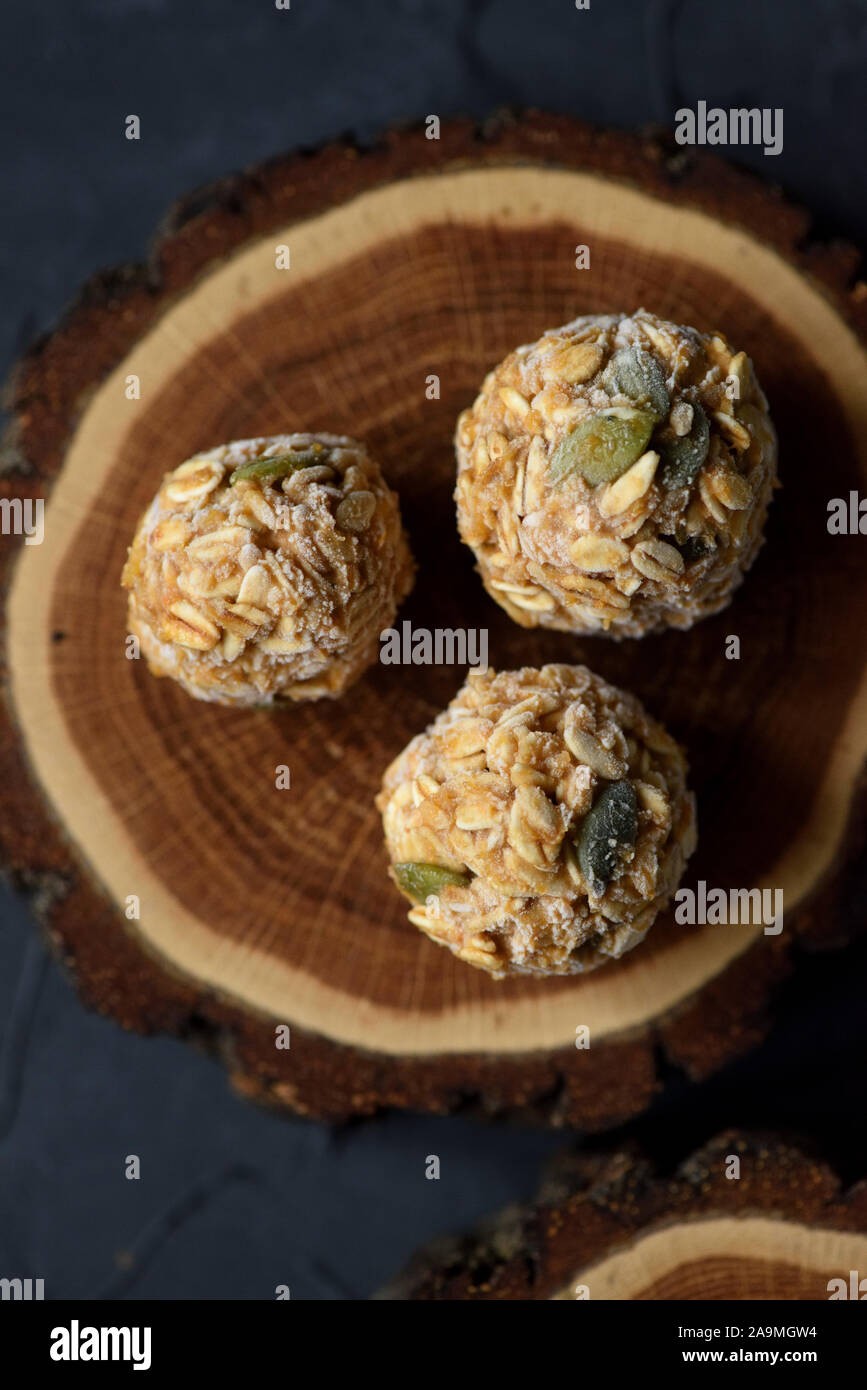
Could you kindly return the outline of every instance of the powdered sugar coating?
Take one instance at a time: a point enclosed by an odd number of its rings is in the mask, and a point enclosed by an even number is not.
[[[670,626],[684,628],[725,606],[759,550],[767,507],[776,479],[777,446],[765,399],[746,354],[732,350],[721,335],[704,335],[641,310],[633,315],[582,317],[513,352],[486,377],[477,400],[459,418],[456,435],[458,470],[456,497],[460,535],[473,550],[487,591],[520,625],[633,637]],[[624,349],[641,355],[658,369],[668,413],[658,415],[644,452],[616,479],[593,483],[576,470],[558,478],[557,465],[565,438],[592,417],[635,418],[637,400],[611,384],[612,362]],[[672,443],[699,426],[698,410],[706,415],[709,436],[705,461],[687,484],[673,487],[661,440]]]
[[[435,864],[467,874],[467,884],[449,884],[410,911],[410,921],[467,962],[499,978],[511,974],[576,974],[617,958],[640,942],[677,885],[696,840],[694,800],[686,785],[686,760],[677,744],[633,696],[612,686],[582,666],[551,665],[504,672],[473,672],[446,710],[400,754],[387,771],[378,800],[391,864]],[[585,819],[604,788],[624,780],[634,789],[638,806],[637,836],[600,894],[582,874],[574,845]]]
[[[378,633],[392,622],[398,605],[412,585],[413,566],[396,499],[364,444],[345,436],[299,433],[237,441],[196,455],[168,474],[137,528],[121,581],[130,590],[128,624],[154,674],[172,676],[195,698],[227,704],[256,705],[340,695],[378,655]],[[282,477],[230,479],[235,470],[256,460],[296,454],[312,462]]]

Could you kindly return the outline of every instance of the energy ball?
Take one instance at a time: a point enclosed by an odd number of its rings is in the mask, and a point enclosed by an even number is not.
[[[764,397],[747,355],[732,350],[723,337],[666,322],[642,310],[631,316],[582,317],[509,354],[486,378],[475,404],[459,417],[456,438],[458,469],[456,497],[460,536],[474,551],[486,590],[520,625],[633,638],[669,627],[684,629],[725,606],[759,549],[768,504],[776,481],[777,442]]]
[[[452,702],[423,733],[414,738],[387,770],[377,804],[382,814],[392,879],[413,905],[408,919],[462,960],[495,976],[580,974],[621,956],[640,942],[676,888],[696,841],[694,798],[686,786],[687,766],[680,747],[631,695],[608,684],[583,666],[548,665],[505,672],[473,671]]]
[[[377,463],[358,440],[325,434],[290,434],[234,442],[194,456],[168,474],[138,526],[121,579],[129,594],[128,626],[154,674],[173,677],[196,699],[243,707],[340,696],[377,657],[379,632],[392,623],[397,606],[412,586],[413,564],[401,522],[397,496],[387,487]]]

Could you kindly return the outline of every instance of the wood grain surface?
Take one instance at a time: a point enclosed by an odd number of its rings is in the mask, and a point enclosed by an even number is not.
[[[509,1209],[468,1235],[442,1241],[417,1255],[404,1274],[379,1296],[400,1300],[529,1301],[553,1299],[628,1300],[828,1300],[831,1279],[844,1279],[849,1294],[851,1269],[863,1271],[867,1260],[867,1185],[863,1181],[847,1191],[829,1166],[778,1138],[728,1132],[713,1139],[669,1177],[657,1174],[647,1160],[633,1152],[564,1155],[533,1206]]]
[[[438,143],[406,130],[364,155],[346,145],[283,159],[198,195],[164,227],[147,266],[113,273],[91,284],[57,330],[26,357],[10,390],[17,418],[2,495],[49,498],[42,546],[4,547],[7,614],[0,783],[5,861],[36,893],[86,999],[130,1027],[203,1037],[220,1049],[241,1089],[316,1115],[338,1117],[391,1105],[440,1110],[475,1101],[490,1111],[518,1108],[595,1129],[637,1113],[654,1095],[663,1058],[700,1077],[747,1048],[768,1028],[775,988],[808,945],[842,941],[861,924],[842,920],[836,897],[840,869],[861,839],[867,723],[859,537],[828,536],[826,501],[863,486],[867,418],[866,302],[848,249],[808,246],[805,218],[755,181],[712,159],[668,160],[664,144],[591,131],[569,120],[532,114],[478,130],[456,122]],[[389,883],[373,797],[387,761],[446,704],[465,674],[454,667],[375,667],[344,699],[272,713],[209,708],[124,657],[125,604],[118,577],[136,520],[166,471],[195,451],[235,438],[300,429],[331,430],[365,437],[399,493],[420,576],[400,615],[417,627],[486,627],[495,668],[577,660],[635,691],[688,748],[699,808],[699,845],[685,884],[783,888],[787,918],[779,938],[752,927],[684,928],[665,918],[632,956],[581,979],[493,982],[439,950],[406,923],[404,905]],[[782,489],[773,505],[766,546],[730,610],[691,631],[626,643],[520,631],[486,597],[454,530],[453,423],[488,368],[511,348],[578,314],[641,307],[705,330],[718,328],[753,357],[780,432]],[[291,1025],[291,1049],[275,1049],[275,1023]],[[591,246],[591,270],[575,270],[578,243]],[[725,660],[727,634],[741,638],[741,661]],[[591,1026],[590,1051],[571,1045],[580,1024]],[[290,246],[291,270],[275,268],[275,246]],[[291,790],[275,789],[277,766],[291,767]],[[141,399],[125,398],[128,375],[140,377]],[[129,894],[141,901],[138,921],[123,917]],[[440,377],[440,399],[425,398],[428,374]]]

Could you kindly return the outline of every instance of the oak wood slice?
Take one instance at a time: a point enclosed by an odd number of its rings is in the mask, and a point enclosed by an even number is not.
[[[728,1132],[709,1142],[670,1178],[656,1175],[647,1160],[635,1154],[576,1155],[567,1160],[532,1207],[511,1207],[470,1235],[440,1242],[417,1255],[406,1272],[379,1297],[404,1300],[489,1301],[587,1297],[599,1300],[828,1300],[830,1280],[842,1278],[850,1286],[850,1272],[867,1266],[867,1181],[845,1192],[832,1169],[781,1140]],[[739,1177],[733,1174],[732,1156],[739,1160]]]
[[[775,989],[807,946],[844,940],[857,926],[839,910],[841,873],[862,833],[864,798],[858,790],[867,739],[861,539],[827,535],[826,500],[865,485],[867,299],[849,249],[809,245],[807,218],[755,180],[710,157],[668,157],[664,141],[594,132],[570,120],[533,114],[476,127],[456,122],[436,142],[406,130],[363,152],[346,143],[283,159],[194,195],[163,227],[147,264],[101,275],[20,366],[9,392],[17,423],[6,447],[5,497],[48,497],[43,545],[3,545],[7,609],[0,784],[5,865],[33,889],[86,1000],[132,1028],[202,1038],[219,1048],[243,1091],[323,1117],[368,1113],[379,1107],[522,1109],[593,1130],[646,1107],[670,1063],[699,1078],[756,1042],[769,1026]],[[754,927],[679,928],[669,917],[627,958],[583,978],[495,982],[457,961],[406,923],[405,905],[389,883],[374,797],[384,766],[452,697],[465,673],[453,667],[376,667],[342,700],[271,713],[206,707],[125,657],[125,601],[118,578],[135,522],[165,472],[196,451],[232,439],[302,429],[352,433],[367,439],[398,491],[421,572],[401,615],[416,627],[486,627],[494,667],[578,660],[635,691],[689,748],[701,839],[685,883],[784,889],[785,931],[775,938]],[[766,546],[730,610],[692,630],[623,643],[520,630],[486,597],[454,528],[452,428],[487,369],[511,348],[578,314],[642,307],[701,329],[721,328],[754,357],[780,431],[783,489],[773,507]],[[291,1025],[291,1049],[275,1048],[275,1024]],[[591,246],[591,269],[575,269],[575,245]],[[741,637],[741,660],[725,660],[726,635]],[[291,270],[276,269],[275,246],[290,246]],[[290,766],[291,790],[275,789],[275,768]],[[591,1027],[590,1051],[573,1046],[578,1025]],[[121,911],[130,894],[140,899],[139,921]],[[428,375],[440,377],[440,399],[425,398]],[[140,378],[141,399],[126,399],[125,381]]]

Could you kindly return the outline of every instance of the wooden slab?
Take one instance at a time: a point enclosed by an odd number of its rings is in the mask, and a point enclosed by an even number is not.
[[[866,298],[848,249],[806,246],[807,219],[752,179],[711,158],[669,161],[663,145],[534,114],[479,130],[456,122],[438,142],[403,131],[369,152],[344,145],[281,160],[194,196],[164,227],[147,266],[110,273],[90,284],[56,331],[28,354],[10,390],[16,420],[3,496],[49,496],[42,546],[3,545],[8,593],[0,780],[4,861],[46,904],[49,924],[88,1001],[133,1028],[196,1036],[219,1048],[243,1091],[334,1118],[391,1105],[443,1111],[475,1100],[488,1110],[531,1109],[553,1121],[598,1128],[636,1113],[652,1099],[663,1063],[702,1077],[761,1038],[772,1016],[772,997],[802,944],[844,940],[859,924],[842,920],[837,900],[840,871],[862,834],[864,797],[856,794],[867,744],[862,538],[827,535],[826,501],[865,485],[867,424]],[[405,923],[405,905],[389,884],[373,798],[386,763],[452,696],[465,674],[455,668],[377,667],[345,699],[272,714],[208,708],[124,657],[125,603],[118,577],[136,519],[166,471],[195,451],[234,438],[302,429],[355,433],[369,441],[399,494],[421,573],[401,616],[419,627],[487,626],[494,667],[579,660],[638,694],[690,749],[701,839],[685,884],[784,889],[785,931],[775,938],[754,927],[683,928],[662,920],[636,953],[583,979],[495,982],[457,962]],[[780,430],[783,489],[773,507],[766,546],[730,611],[691,631],[622,644],[520,630],[487,598],[455,533],[453,423],[488,367],[512,347],[576,315],[640,307],[704,329],[721,328],[754,358]],[[291,1025],[291,1049],[275,1049],[275,1024]],[[591,246],[591,270],[575,269],[575,245]],[[575,1028],[590,1025],[591,1050],[575,1050]],[[741,661],[725,660],[725,638],[740,636]],[[291,790],[274,788],[280,764],[291,767]],[[291,269],[274,265],[279,244],[290,246]],[[122,915],[130,894],[141,901],[138,921]],[[128,376],[141,379],[141,399],[126,399]],[[426,399],[428,375],[440,377],[440,399]]]
[[[845,1191],[831,1168],[778,1139],[728,1132],[708,1143],[669,1179],[655,1174],[648,1162],[635,1154],[577,1155],[567,1160],[533,1207],[509,1209],[471,1235],[441,1242],[415,1258],[406,1272],[380,1297],[402,1300],[468,1301],[607,1300],[826,1300],[841,1287],[829,1281],[843,1279],[850,1297],[850,1272],[867,1266],[867,1182]]]

